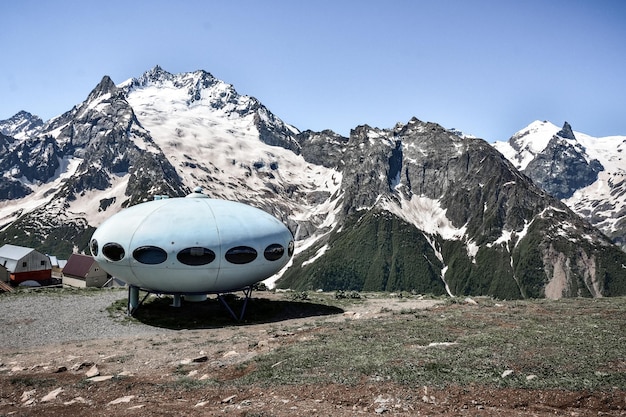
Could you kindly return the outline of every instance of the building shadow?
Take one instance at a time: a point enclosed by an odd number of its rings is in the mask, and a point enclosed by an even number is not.
[[[344,310],[340,308],[305,300],[279,300],[260,297],[251,297],[245,306],[245,311],[241,319],[235,319],[221,301],[215,297],[199,302],[187,302],[183,301],[179,307],[173,307],[173,296],[160,296],[151,299],[141,304],[132,315],[135,319],[147,325],[175,330],[190,329],[204,329],[276,322],[299,318],[313,317],[342,314]],[[229,294],[225,300],[238,317],[244,307],[245,299]]]

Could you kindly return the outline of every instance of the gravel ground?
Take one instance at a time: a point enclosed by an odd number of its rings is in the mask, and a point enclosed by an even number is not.
[[[57,292],[32,292],[28,294],[0,294],[0,416],[38,417],[42,416],[91,417],[196,415],[217,416],[264,416],[287,417],[303,415],[352,417],[356,415],[414,416],[418,415],[547,417],[556,416],[626,416],[624,389],[571,391],[560,389],[543,390],[479,385],[435,387],[401,384],[382,378],[365,378],[356,383],[305,383],[283,384],[268,374],[267,380],[254,384],[240,384],[239,379],[252,372],[259,371],[253,358],[317,338],[328,339],[336,337],[343,323],[354,320],[372,320],[372,330],[387,321],[408,321],[414,316],[397,312],[433,307],[441,301],[412,299],[368,298],[350,306],[350,311],[326,315],[296,315],[279,320],[241,326],[233,325],[176,330],[152,327],[135,321],[127,324],[109,316],[106,308],[116,301],[126,299],[126,290],[87,291],[61,290]],[[443,315],[459,309],[465,309],[464,317],[472,321],[478,305],[443,305],[436,314]],[[297,366],[300,359],[279,360],[272,367]],[[282,302],[283,295],[268,293],[264,296]],[[478,347],[488,353],[490,348],[486,345]],[[403,345],[402,350],[416,347]],[[429,359],[425,351],[424,364]]]
[[[105,291],[83,291],[75,293],[71,291],[59,291],[59,293],[7,294],[0,294],[0,349],[13,348],[29,348],[65,342],[128,336],[142,334],[166,333],[168,330],[137,323],[122,323],[111,318],[105,309],[115,301],[127,298],[127,289],[113,289]]]

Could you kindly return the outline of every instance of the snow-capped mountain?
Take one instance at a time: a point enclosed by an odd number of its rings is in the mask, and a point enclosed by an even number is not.
[[[299,131],[276,117],[255,98],[239,95],[232,86],[203,71],[173,75],[157,66],[140,77],[116,85],[106,75],[84,101],[60,116],[49,121],[22,141],[6,136],[5,150],[0,156],[0,165],[5,173],[0,184],[0,218],[5,239],[67,256],[74,250],[84,250],[91,233],[106,218],[125,207],[150,199],[155,195],[183,196],[196,186],[202,186],[210,196],[246,202],[267,210],[305,237],[325,220],[325,214],[319,214],[319,203],[337,192],[342,177],[338,171],[307,162],[299,154],[301,150],[296,137]],[[58,239],[59,229],[66,238]]]
[[[622,247],[626,246],[626,159],[621,158],[626,146],[626,136],[593,137],[580,132],[575,132],[567,122],[560,128],[547,121],[535,121],[511,137],[508,142],[496,142],[493,146],[501,152],[522,171],[548,192],[559,198],[577,213],[588,220]]]
[[[340,143],[345,149],[338,164],[343,174],[341,189],[343,193],[339,224],[305,249],[277,284],[286,287],[304,289],[311,288],[378,289],[395,290],[411,288],[419,292],[462,294],[489,294],[504,298],[543,297],[559,298],[563,296],[608,294],[605,280],[597,278],[611,276],[617,288],[623,288],[624,276],[620,264],[625,255],[590,224],[574,214],[561,202],[540,189],[484,140],[460,137],[436,124],[413,120],[392,129],[380,129],[363,126],[354,129],[347,141]]]
[[[157,147],[166,154],[183,182],[189,187],[201,185],[210,196],[247,202],[270,211],[286,222],[294,212],[309,212],[312,208],[305,200],[310,192],[335,192],[339,179],[334,183],[328,181],[336,172],[309,164],[300,156],[300,146],[296,138],[299,131],[276,117],[255,98],[238,94],[233,87],[203,71],[175,76],[157,67],[138,79],[125,82],[119,87],[125,90],[128,103],[134,109],[137,118],[150,135]],[[288,204],[268,201],[267,195],[281,195],[285,184],[289,184],[291,198]]]
[[[48,253],[65,256],[74,251],[85,251],[94,228],[113,213],[157,195],[183,196],[199,185],[212,197],[241,201],[266,210],[282,220],[295,233],[298,249],[292,263],[275,285],[300,289],[409,290],[451,295],[488,294],[503,298],[626,295],[626,284],[620,264],[626,265],[626,254],[557,199],[542,191],[486,142],[415,119],[386,130],[359,125],[347,138],[330,131],[302,132],[279,119],[255,98],[238,94],[234,87],[203,71],[171,75],[158,66],[138,77],[116,85],[107,75],[76,107],[36,128],[23,130],[20,138],[9,135],[0,136],[0,164],[4,173],[0,183],[0,237],[4,242],[31,246]]]
[[[24,139],[35,134],[40,130],[44,123],[39,117],[25,111],[20,111],[9,119],[0,121],[0,134],[13,137],[14,138],[20,140]]]

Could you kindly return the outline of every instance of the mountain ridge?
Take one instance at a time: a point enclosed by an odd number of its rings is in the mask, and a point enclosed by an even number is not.
[[[344,179],[345,198],[342,210],[352,227],[331,231],[326,238],[306,249],[305,254],[294,261],[298,267],[287,271],[279,286],[298,289],[335,288],[399,291],[407,288],[399,284],[406,275],[420,277],[419,286],[413,281],[414,291],[446,292],[451,295],[489,294],[504,298],[552,297],[585,295],[599,297],[605,290],[601,282],[591,275],[582,261],[578,266],[567,260],[572,256],[590,259],[594,267],[612,269],[611,275],[620,273],[613,265],[596,263],[604,249],[613,246],[607,238],[573,213],[566,205],[539,188],[485,141],[460,137],[435,124],[412,119],[407,125],[385,130],[364,126],[353,130],[346,153],[351,156],[352,166],[345,160]],[[399,230],[398,219],[407,227],[413,226],[417,231],[410,240],[423,243],[420,251],[425,257],[411,256],[411,249],[397,256],[403,245],[398,240]],[[371,165],[380,166],[388,162],[387,175],[368,175]],[[381,252],[381,246],[373,247],[365,236],[391,248]],[[623,257],[618,249],[612,247],[610,256]],[[591,242],[599,242],[600,250],[590,248]],[[328,257],[329,262],[323,263],[318,259]],[[541,265],[539,271],[530,265]],[[355,255],[345,256],[351,250]]]
[[[284,222],[293,231],[299,247],[290,267],[267,283],[297,289],[334,289],[403,290],[458,295],[489,295],[505,298],[596,296],[626,294],[626,283],[618,265],[626,263],[626,255],[597,230],[535,184],[489,143],[415,118],[388,129],[357,126],[347,138],[328,130],[320,132],[302,131],[283,122],[253,97],[239,95],[233,87],[203,70],[173,75],[157,66],[138,77],[116,85],[106,75],[88,95],[85,101],[46,123],[31,136],[20,140],[9,136],[1,143],[0,164],[7,171],[0,184],[0,210],[1,236],[4,241],[35,247],[50,253],[84,252],[94,227],[113,213],[158,195],[183,196],[196,186],[202,186],[209,196],[239,201],[264,209]]]

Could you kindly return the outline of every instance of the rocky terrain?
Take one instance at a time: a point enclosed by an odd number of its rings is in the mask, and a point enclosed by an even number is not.
[[[125,292],[117,291],[80,296],[17,296],[1,300],[0,311],[3,315],[0,346],[0,415],[126,416],[205,415],[268,416],[318,415],[323,416],[385,415],[412,416],[418,415],[545,416],[564,415],[571,416],[626,415],[626,385],[607,390],[538,389],[479,384],[438,386],[414,386],[387,379],[365,378],[352,383],[337,382],[318,384],[312,375],[310,382],[289,384],[269,379],[254,383],[240,383],[246,376],[258,371],[255,359],[329,335],[351,323],[371,323],[373,330],[380,323],[399,320],[406,321],[408,317],[404,312],[432,311],[438,315],[446,315],[455,307],[443,301],[419,298],[368,297],[325,315],[293,313],[256,323],[240,325],[232,322],[209,328],[167,329],[140,322],[111,317],[106,308],[115,298],[124,299]],[[285,294],[264,293],[257,295],[276,303],[285,299]],[[459,307],[470,311],[479,307],[473,299],[465,299]],[[274,368],[296,366],[288,360],[278,360],[270,366]],[[76,315],[60,314],[70,299]],[[40,334],[50,322],[45,317],[53,317],[47,342]],[[445,349],[455,343],[431,343],[430,349]],[[504,381],[517,370],[505,370],[499,378]],[[25,319],[18,311],[28,307],[32,318]]]

